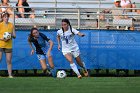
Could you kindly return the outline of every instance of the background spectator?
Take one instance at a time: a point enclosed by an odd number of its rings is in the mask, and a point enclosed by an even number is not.
[[[10,18],[13,18],[14,16],[14,12],[10,4],[8,3],[11,1],[7,0],[1,0],[2,4],[0,4],[0,6],[3,8],[0,8],[0,13],[4,12],[8,12],[10,14]]]
[[[115,6],[113,7],[114,9],[113,8],[112,12],[114,19],[125,19],[132,20],[132,18],[128,18],[128,16],[122,14],[126,14],[126,10],[124,9],[119,9],[122,8],[121,5],[121,0],[115,0],[114,3]],[[134,30],[134,25],[130,26],[132,27],[129,27],[131,30]],[[125,29],[128,29],[128,26],[127,25]],[[119,28],[118,25],[117,28]]]
[[[132,7],[132,8],[136,8],[136,6],[135,2],[133,2]],[[136,9],[132,9],[132,12],[136,12],[137,10]]]
[[[121,0],[121,7],[124,8],[136,8],[135,2],[132,3],[131,0]],[[134,9],[127,9],[126,12],[136,12],[136,10]]]
[[[124,13],[125,15],[126,11],[119,8],[123,8],[121,6],[121,0],[114,0],[114,3],[113,10],[111,11],[113,15],[114,19],[122,19],[127,18],[127,16],[123,16]]]
[[[120,4],[122,8],[131,8],[131,0],[126,1],[128,0],[121,0],[121,3]]]
[[[16,9],[18,13],[19,13],[21,14],[17,14],[18,18],[35,18],[35,15],[33,14],[34,10],[30,8],[18,8]],[[16,6],[21,7],[29,7],[29,5],[27,1],[28,0],[18,0],[18,4],[17,2]],[[30,14],[23,14],[25,13],[32,13]]]

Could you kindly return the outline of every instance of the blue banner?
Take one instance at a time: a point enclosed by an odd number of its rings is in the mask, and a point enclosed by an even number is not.
[[[81,53],[81,58],[85,63],[88,69],[123,69],[140,70],[140,32],[136,31],[120,31],[112,30],[114,31],[108,30],[79,30],[87,36],[83,37],[76,36],[76,40],[79,45]],[[13,56],[12,61],[13,69],[15,70],[34,69],[41,69],[41,67],[36,55],[35,53],[32,57],[30,54],[31,49],[30,48],[27,41],[28,33],[29,35],[30,31],[16,31],[17,37],[13,42]],[[56,67],[59,69],[70,69],[69,63],[62,54],[62,52],[58,51],[57,47],[56,30],[51,30],[47,31],[40,31],[45,34],[54,42],[54,46],[52,51],[53,55],[53,59]],[[0,70],[6,70],[7,68],[5,57],[5,55],[3,55],[2,60],[2,62],[0,62]]]

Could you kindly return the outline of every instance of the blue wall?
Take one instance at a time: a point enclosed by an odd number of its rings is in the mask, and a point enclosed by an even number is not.
[[[134,31],[135,32],[127,31],[120,31],[94,30],[80,30],[81,32],[86,34],[86,36],[84,37],[80,37],[76,36],[76,41],[78,42],[81,52],[81,57],[84,62],[85,62],[88,69],[131,69],[140,70],[140,32]],[[16,31],[17,37],[14,41],[13,44],[13,59],[12,61],[13,65],[13,69],[41,69],[39,62],[37,59],[36,55],[31,56],[30,53],[30,49],[27,41],[27,37],[30,32],[28,31]],[[56,30],[52,30],[48,31],[41,31],[45,34],[51,39],[54,41],[53,56],[56,67],[60,69],[65,69],[70,68],[69,64],[60,51],[57,50]],[[0,64],[0,70],[4,70],[7,69],[6,63],[5,60],[5,55],[3,55],[3,58],[1,63]]]

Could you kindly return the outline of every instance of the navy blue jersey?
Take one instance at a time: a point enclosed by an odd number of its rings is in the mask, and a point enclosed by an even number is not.
[[[35,39],[32,37],[30,41],[33,43],[36,49],[36,54],[46,54],[47,50],[47,45],[46,40],[48,42],[50,40],[47,36],[42,33],[39,33],[39,37],[36,39]]]

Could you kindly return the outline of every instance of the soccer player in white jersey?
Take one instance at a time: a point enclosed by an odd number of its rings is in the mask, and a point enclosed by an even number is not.
[[[79,71],[78,70],[76,65],[73,61],[73,57],[74,57],[77,63],[82,69],[83,73],[86,77],[88,76],[88,72],[85,66],[84,62],[81,61],[80,55],[80,51],[77,43],[74,38],[76,34],[77,35],[80,35],[78,36],[84,37],[85,35],[76,30],[77,29],[72,28],[70,23],[68,19],[63,19],[62,22],[62,29],[58,30],[57,33],[58,46],[58,50],[60,50],[61,46],[60,41],[61,39],[62,45],[62,52],[66,59],[69,61],[70,65],[70,66],[72,69],[77,75],[77,76],[79,79],[82,78],[82,77]]]

